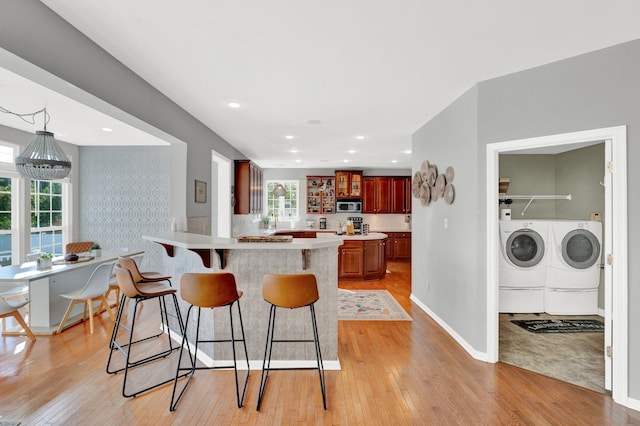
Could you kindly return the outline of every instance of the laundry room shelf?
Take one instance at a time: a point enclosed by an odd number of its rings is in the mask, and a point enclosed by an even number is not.
[[[526,211],[534,200],[571,200],[573,195],[569,194],[567,195],[501,195],[497,198],[501,201],[504,200],[529,200],[526,206],[522,209],[521,215],[524,215]]]

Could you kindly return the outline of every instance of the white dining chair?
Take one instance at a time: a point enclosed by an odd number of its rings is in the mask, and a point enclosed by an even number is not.
[[[83,321],[86,320],[87,306],[89,311],[90,333],[94,334],[94,324],[93,319],[94,315],[93,306],[93,301],[100,300],[101,304],[97,312],[101,312],[102,306],[109,314],[111,319],[115,321],[115,317],[109,305],[105,296],[108,290],[113,268],[115,262],[110,262],[99,265],[94,271],[83,288],[66,294],[61,294],[62,297],[70,300],[69,305],[58,328],[56,333],[61,333],[74,305],[78,303],[85,303],[83,314]]]
[[[6,300],[0,297],[0,318],[4,319],[11,316],[20,324],[23,329],[25,334],[33,341],[35,341],[36,337],[28,326],[21,314],[20,315],[19,309],[29,303],[24,300],[15,302]],[[17,334],[12,332],[10,333],[3,330],[3,335],[12,335]]]

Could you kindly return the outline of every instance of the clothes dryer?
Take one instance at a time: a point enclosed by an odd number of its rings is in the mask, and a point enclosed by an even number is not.
[[[515,220],[500,221],[499,292],[499,312],[526,313],[544,312],[544,293],[547,269],[547,257],[546,248],[548,236],[548,225],[547,221]]]
[[[602,222],[588,221],[563,220],[550,222],[550,252],[545,290],[545,312],[553,314],[597,314],[598,289],[600,284],[600,276],[602,236]]]

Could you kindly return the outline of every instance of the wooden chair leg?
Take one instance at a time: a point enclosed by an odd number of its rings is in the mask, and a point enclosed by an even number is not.
[[[22,327],[27,335],[31,340],[35,342],[36,341],[36,337],[35,336],[24,320],[21,314],[16,310],[13,314],[16,320]]]
[[[62,319],[56,332],[56,334],[58,334],[62,332],[64,324],[65,324],[76,301],[72,299],[69,303],[68,307]]]
[[[113,313],[106,297],[106,295],[103,295],[101,299],[102,299],[102,303],[101,307],[104,306],[105,310],[108,312],[111,319],[111,320],[115,321],[115,317]]]
[[[90,334],[94,334],[94,319],[93,304],[93,299],[88,299],[85,306],[87,306],[88,304],[89,314],[90,330]]]

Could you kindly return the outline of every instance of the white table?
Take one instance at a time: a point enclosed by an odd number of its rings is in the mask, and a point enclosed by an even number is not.
[[[34,334],[47,335],[54,334],[61,320],[68,305],[68,300],[59,295],[81,288],[85,285],[91,274],[99,264],[115,261],[120,256],[131,256],[143,253],[142,251],[108,251],[102,250],[102,255],[88,261],[68,264],[53,264],[50,269],[38,270],[35,261],[0,268],[0,283],[13,283],[17,285],[27,284],[29,288],[29,310],[28,323]],[[82,307],[79,303],[72,313],[72,317],[82,312]],[[53,262],[62,261],[63,257],[53,258]]]

